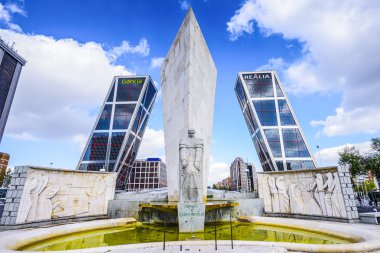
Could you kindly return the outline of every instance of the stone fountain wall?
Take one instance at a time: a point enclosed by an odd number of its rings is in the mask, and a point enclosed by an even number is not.
[[[358,222],[358,214],[348,166],[338,166],[340,167],[318,168],[320,169],[273,172],[258,173],[259,191],[259,195],[264,201],[264,211],[269,216],[279,216],[315,219],[331,220],[349,222]]]
[[[116,177],[116,173],[96,172],[87,172],[72,170],[68,170],[23,166],[15,167],[12,177],[10,187],[7,193],[6,202],[1,220],[0,225],[9,225],[29,223],[58,219],[66,217],[81,217],[107,214],[108,201],[114,199]]]

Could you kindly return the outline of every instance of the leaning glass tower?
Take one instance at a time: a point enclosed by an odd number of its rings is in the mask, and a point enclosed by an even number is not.
[[[307,169],[312,169],[316,167],[316,163],[304,136],[301,128],[277,75],[275,71],[259,71],[257,72],[241,72],[238,74],[235,86],[235,92],[239,102],[252,139],[264,171],[277,171]]]
[[[116,76],[113,80],[95,124],[84,150],[77,167],[78,170],[93,171],[105,171],[118,173],[117,182],[117,189],[124,190],[129,178],[129,174],[136,156],[147,124],[155,99],[157,93],[157,89],[149,76]]]

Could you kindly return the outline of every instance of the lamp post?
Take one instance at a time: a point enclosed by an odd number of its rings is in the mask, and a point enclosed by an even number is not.
[[[237,175],[237,191],[240,192],[241,192],[241,188],[239,191],[239,181],[240,183],[240,189],[241,187],[241,177],[240,166],[240,162],[238,161],[236,166],[235,168]]]

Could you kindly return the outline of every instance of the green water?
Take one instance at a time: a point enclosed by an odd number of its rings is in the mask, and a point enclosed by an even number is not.
[[[130,244],[153,242],[162,242],[164,237],[164,227],[161,225],[143,225],[135,227],[119,227],[101,230],[95,230],[63,236],[53,238],[30,245],[19,250],[27,251],[51,251],[79,249]],[[283,242],[301,243],[314,244],[329,244],[349,243],[351,242],[330,236],[298,230],[277,227],[238,223],[233,225],[233,236],[234,240],[254,241]],[[168,226],[166,232],[166,241],[175,241],[194,240],[193,235],[198,240],[214,240],[214,225],[210,224],[205,226],[205,232],[201,233],[187,234],[178,234],[178,226]],[[217,224],[217,240],[230,240],[230,224]]]

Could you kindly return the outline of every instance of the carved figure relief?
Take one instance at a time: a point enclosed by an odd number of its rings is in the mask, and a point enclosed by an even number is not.
[[[38,220],[51,219],[52,217],[53,209],[57,208],[60,204],[56,202],[54,205],[52,202],[52,198],[57,194],[59,190],[59,186],[49,186],[43,191],[42,191],[38,202],[37,209],[37,213],[36,220]]]
[[[51,174],[46,170],[42,171],[38,171],[30,173],[25,182],[16,220],[17,224],[26,222],[30,222],[68,216],[87,215],[106,214],[107,208],[108,200],[112,199],[115,187],[115,175],[103,175],[69,174],[66,172],[59,173],[55,172]],[[70,179],[74,176],[77,181],[73,186],[72,181],[59,179],[63,176]]]
[[[39,200],[40,193],[44,190],[46,186],[49,178],[43,175],[37,175],[37,185],[31,192],[31,198],[32,204],[26,221],[32,221],[36,220],[37,214],[37,208]]]
[[[33,174],[30,174],[26,180],[24,187],[23,195],[20,201],[19,210],[18,215],[16,221],[17,223],[21,223],[26,221],[30,211],[32,204],[31,192],[37,187],[38,183],[38,176],[32,173]]]
[[[194,137],[195,131],[192,129],[188,129],[188,138],[181,138],[179,145],[180,171],[181,178],[180,183],[180,202],[203,202],[202,198],[203,198],[201,191],[202,168],[203,154],[203,141],[200,139]]]
[[[324,188],[325,190],[325,186],[323,183],[323,179],[322,174],[319,173],[315,175],[315,180],[311,187],[310,186],[310,191],[313,191],[314,189],[314,197],[316,200],[322,211],[322,213],[325,217],[327,214],[325,202],[325,193]]]
[[[277,187],[276,188],[275,178],[271,176],[267,177],[269,189],[271,195],[272,211],[273,212],[278,213],[276,212],[280,212],[280,208],[279,195]]]
[[[87,192],[86,192],[89,197],[89,212],[92,213],[102,213],[104,208],[103,202],[104,204],[104,193],[106,189],[106,183],[102,176],[97,176],[94,180],[92,184],[92,187],[87,189]]]
[[[305,206],[302,197],[302,193],[300,189],[298,188],[296,184],[291,184],[289,187],[289,193],[290,205],[290,209],[291,213],[296,213],[301,214],[305,212]]]
[[[304,204],[305,208],[305,214],[318,215],[322,215],[322,211],[320,207],[316,201],[314,197],[314,194],[310,191],[303,191],[302,194]]]
[[[301,214],[318,215],[340,217],[344,216],[344,210],[345,206],[343,200],[342,194],[341,194],[339,177],[337,172],[328,172],[324,173],[319,173],[315,174],[314,178],[309,178],[302,182],[295,183],[289,179],[285,180],[284,176],[267,176],[267,185],[271,198],[271,202],[272,212]],[[295,178],[299,180],[296,175]]]
[[[289,200],[289,196],[287,193],[286,186],[285,188],[284,177],[282,176],[280,176],[276,178],[276,184],[278,191],[279,196],[279,200],[280,212],[285,213],[291,212],[290,211]]]
[[[343,216],[342,207],[343,205],[344,207],[343,199],[338,197],[341,195],[339,178],[337,172],[335,172],[334,175],[332,190],[331,200],[332,206],[332,215],[341,217]]]
[[[329,172],[327,174],[326,172],[327,179],[324,185],[325,187],[325,202],[326,212],[328,216],[333,216],[332,203],[332,195],[334,187],[333,173]]]

